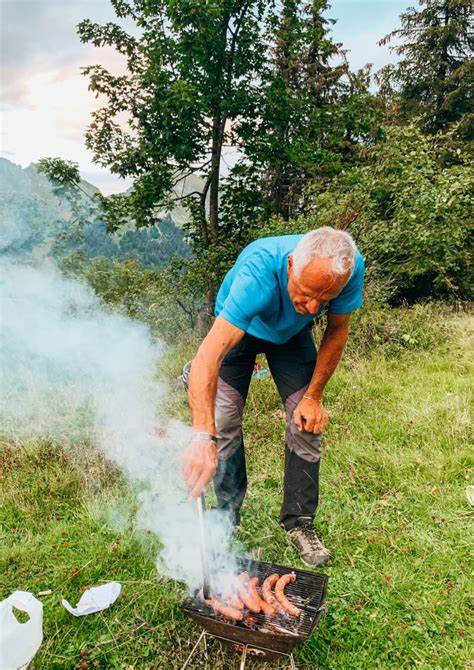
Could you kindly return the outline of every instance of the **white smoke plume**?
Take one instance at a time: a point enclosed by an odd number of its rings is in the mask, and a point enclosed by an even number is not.
[[[195,504],[190,498],[180,474],[180,456],[190,437],[190,427],[163,415],[163,401],[168,389],[156,380],[157,366],[164,352],[164,345],[152,337],[147,327],[108,309],[87,285],[65,277],[50,263],[15,258],[9,253],[0,262],[0,389],[2,400],[0,411],[0,429],[3,434],[71,437],[86,431],[108,459],[116,463],[136,489],[140,505],[138,516],[139,525],[156,533],[164,547],[158,558],[158,568],[161,573],[187,583],[192,590],[202,583]],[[229,529],[216,518],[209,528],[209,549],[223,552]]]

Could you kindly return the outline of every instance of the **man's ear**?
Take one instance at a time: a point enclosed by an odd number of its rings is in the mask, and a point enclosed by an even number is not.
[[[288,271],[292,270],[293,266],[293,258],[291,254],[288,257]]]

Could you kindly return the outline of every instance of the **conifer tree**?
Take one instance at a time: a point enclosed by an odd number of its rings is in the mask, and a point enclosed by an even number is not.
[[[397,39],[398,45],[390,47],[399,57],[397,64],[387,66],[378,73],[378,80],[391,117],[398,122],[405,122],[414,117],[420,117],[423,131],[433,133],[447,129],[452,123],[459,122],[461,134],[467,139],[473,139],[474,128],[473,101],[474,63],[472,58],[474,40],[472,27],[473,5],[472,0],[419,0],[419,9],[409,8],[400,16],[402,26],[380,40],[382,45]]]
[[[252,166],[250,173],[260,175],[258,187],[262,197],[266,214],[276,214],[287,220],[296,214],[301,204],[301,195],[309,182],[318,179],[323,183],[339,172],[343,162],[352,162],[360,142],[371,141],[378,127],[375,97],[369,93],[369,73],[367,69],[356,74],[350,72],[342,45],[335,42],[330,35],[330,28],[336,21],[325,16],[330,7],[326,0],[303,2],[299,0],[282,0],[280,11],[270,28],[270,49],[257,118],[249,124],[243,123],[240,127],[245,156]]]

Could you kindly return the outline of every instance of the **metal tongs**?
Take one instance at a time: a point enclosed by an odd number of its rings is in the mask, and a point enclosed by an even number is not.
[[[207,554],[204,524],[204,514],[206,507],[204,492],[196,500],[198,520],[200,544],[201,559],[203,578],[203,596],[205,600],[209,599],[211,593],[209,571],[208,554]]]

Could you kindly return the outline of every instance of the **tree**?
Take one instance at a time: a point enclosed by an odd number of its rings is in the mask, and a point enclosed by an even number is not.
[[[91,225],[104,225],[104,205],[105,199],[98,191],[90,193],[83,187],[79,172],[79,167],[76,162],[55,158],[48,157],[38,161],[36,168],[39,174],[45,174],[51,184],[54,195],[61,201],[66,201],[70,209],[70,221],[62,221],[61,230],[55,236],[52,247],[52,254],[58,258],[77,250],[84,245],[86,237],[86,228]]]
[[[347,72],[347,64],[343,61],[335,65],[331,64],[331,60],[342,59],[341,45],[333,42],[329,36],[328,26],[335,22],[323,17],[323,11],[327,9],[327,1],[317,0],[303,6],[295,0],[283,0],[281,15],[277,23],[271,56],[272,66],[266,98],[266,108],[263,115],[263,123],[267,126],[265,136],[271,140],[268,144],[269,153],[264,171],[264,185],[266,200],[274,202],[274,211],[287,220],[294,211],[303,187],[316,170],[330,172],[334,157],[330,155],[329,141],[322,142],[322,126],[325,126],[326,137],[332,135],[328,107],[337,100],[341,79]]]
[[[77,163],[57,158],[46,158],[40,160],[37,165],[38,172],[46,175],[52,185],[53,193],[61,200],[66,200],[71,208],[71,218],[69,222],[63,222],[60,231],[56,235],[53,246],[53,254],[65,261],[64,256],[74,254],[77,261],[84,262],[93,258],[102,257],[107,259],[124,260],[136,259],[144,266],[161,267],[169,263],[173,256],[182,258],[190,256],[190,250],[184,239],[183,231],[176,226],[169,215],[147,228],[126,230],[119,238],[112,235],[107,219],[108,209],[108,200],[98,192],[90,193],[82,186]],[[69,269],[72,262],[67,262]]]
[[[375,97],[369,92],[370,68],[365,68],[357,74],[351,73],[342,46],[331,39],[330,28],[336,21],[325,16],[329,6],[327,0],[313,0],[307,3],[296,0],[282,0],[280,14],[273,19],[271,34],[271,44],[257,119],[240,123],[244,157],[241,163],[240,179],[245,169],[249,178],[260,175],[259,188],[266,216],[276,214],[287,220],[301,208],[301,196],[307,184],[317,178],[324,184],[342,169],[342,164],[356,160],[360,145],[374,140],[377,135],[381,117]],[[246,190],[252,192],[255,184],[251,183]]]
[[[191,210],[192,220],[188,230],[195,252],[204,257],[220,240],[219,200],[222,151],[234,132],[232,128],[237,119],[252,119],[259,90],[259,76],[265,60],[264,21],[273,3],[262,0],[111,0],[117,16],[132,18],[141,32],[138,37],[127,34],[120,26],[112,23],[102,26],[85,19],[79,26],[80,39],[98,46],[110,45],[126,58],[127,73],[116,77],[99,65],[83,68],[90,81],[89,87],[97,95],[104,95],[108,103],[96,112],[86,134],[86,145],[93,151],[96,162],[110,168],[113,173],[134,178],[133,189],[127,197],[117,196],[109,201],[111,216],[125,204],[140,226],[153,222],[156,206],[183,201]],[[213,302],[215,283],[213,268],[208,267],[207,307]],[[191,192],[181,193],[186,180],[200,176]],[[127,119],[125,126],[120,124],[119,117]]]
[[[36,168],[38,173],[46,175],[52,186],[53,193],[57,198],[66,200],[71,208],[72,222],[79,228],[103,218],[104,197],[97,191],[90,193],[83,187],[78,163],[58,158],[48,158],[37,161]]]
[[[141,33],[135,38],[113,23],[101,26],[86,20],[79,25],[80,40],[99,46],[110,45],[123,54],[127,65],[126,75],[114,76],[99,65],[84,68],[93,92],[106,97],[107,104],[95,113],[86,136],[87,146],[94,151],[95,160],[117,174],[134,177],[134,186],[129,196],[109,198],[110,221],[115,217],[115,207],[129,206],[139,226],[148,224],[166,201],[183,201],[193,215],[187,229],[200,275],[207,274],[207,308],[213,303],[214,291],[230,259],[255,236],[264,218],[275,212],[287,219],[294,211],[308,179],[329,179],[340,170],[344,161],[354,160],[358,144],[373,141],[378,127],[373,97],[368,90],[368,70],[356,75],[350,73],[340,45],[333,42],[328,34],[332,21],[323,16],[328,7],[326,0],[269,2],[259,0],[112,0],[117,16],[133,18]],[[237,164],[224,176],[221,169],[223,147],[229,144],[240,152]],[[193,179],[193,189],[186,186]],[[127,118],[125,126],[118,121]]]
[[[300,231],[322,225],[337,225],[348,230],[356,239],[358,246],[366,257],[369,285],[394,305],[406,300],[413,302],[425,298],[472,300],[472,237],[474,230],[472,215],[472,195],[474,180],[468,152],[455,148],[456,160],[440,160],[440,152],[444,154],[452,143],[449,137],[424,135],[416,124],[405,126],[394,126],[386,128],[386,140],[377,144],[369,150],[368,164],[342,171],[322,193],[317,183],[313,196],[307,199],[313,204],[308,215],[295,221],[292,226]],[[457,133],[454,126],[447,135]]]
[[[461,136],[472,141],[474,137],[474,121],[472,93],[474,78],[472,15],[473,8],[472,0],[418,0],[422,9],[408,8],[401,16],[402,26],[382,39],[379,44],[386,44],[395,39],[400,43],[390,48],[400,57],[395,65],[388,65],[379,72],[378,79],[391,118],[402,123],[419,116],[424,132],[436,133],[459,121],[458,131]]]

